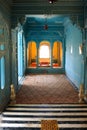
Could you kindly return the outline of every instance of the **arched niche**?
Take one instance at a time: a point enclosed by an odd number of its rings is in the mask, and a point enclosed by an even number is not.
[[[39,56],[38,60],[39,64],[39,67],[50,67],[51,62],[50,64],[51,59],[51,55],[50,44],[48,41],[43,41],[40,43],[39,50]]]
[[[62,67],[62,58],[63,54],[62,43],[57,41],[55,41],[53,45],[53,52],[52,57],[53,55],[52,62],[52,67],[55,68]]]
[[[27,52],[27,67],[34,68],[36,68],[37,64],[37,51],[36,42],[32,41],[28,43]]]

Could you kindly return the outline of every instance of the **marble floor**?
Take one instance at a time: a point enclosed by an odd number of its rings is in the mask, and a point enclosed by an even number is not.
[[[30,104],[32,105],[26,104],[16,104],[12,105],[10,104],[3,112],[1,115],[0,120],[0,130],[40,130],[41,128],[41,120],[57,120],[58,124],[59,130],[87,130],[87,104]]]

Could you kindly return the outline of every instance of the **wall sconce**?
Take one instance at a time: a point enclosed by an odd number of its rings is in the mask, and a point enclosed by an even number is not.
[[[73,53],[73,49],[72,45],[70,50],[71,54]]]
[[[79,54],[82,54],[83,50],[83,44],[80,44],[79,49]]]

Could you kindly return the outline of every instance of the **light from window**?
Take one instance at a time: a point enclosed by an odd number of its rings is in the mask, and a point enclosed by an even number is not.
[[[0,82],[1,89],[4,89],[5,85],[5,58],[3,56],[0,60],[0,72],[1,84]]]
[[[3,50],[5,49],[4,45],[0,45],[0,50],[4,51]]]
[[[50,58],[50,54],[49,56],[50,53],[49,50],[49,46],[45,45],[41,45],[40,48],[40,56],[39,54],[40,58]]]
[[[22,40],[23,37],[22,32],[18,32],[18,79],[21,79],[19,78],[23,76],[23,38]]]

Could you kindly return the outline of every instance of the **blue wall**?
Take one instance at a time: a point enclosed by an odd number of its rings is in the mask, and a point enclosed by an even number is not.
[[[87,94],[87,12],[86,14],[87,10],[87,3],[85,7],[85,12],[84,17],[85,15],[85,52],[86,50],[85,59],[85,91],[86,89],[85,93]]]
[[[0,61],[1,61],[2,58],[2,63],[0,62],[0,65],[3,65],[1,66],[0,67],[0,80],[2,80],[2,82],[0,82],[0,111],[2,111],[5,106],[6,106],[9,101],[10,96],[10,92],[11,78],[11,48],[10,48],[11,46],[10,27],[11,24],[10,19],[11,14],[10,9],[11,11],[10,6],[10,0],[0,0],[0,30],[3,30],[3,34],[0,34],[0,47],[1,45],[0,52]],[[3,49],[2,47],[3,45]],[[3,72],[2,71],[3,68]],[[1,74],[3,73],[3,75]]]
[[[84,65],[83,54],[80,54],[79,51],[79,47],[82,43],[82,33],[80,27],[79,28],[76,24],[74,25],[70,22],[72,21],[68,21],[68,23],[67,23],[65,28],[66,42],[65,40],[66,44],[66,49],[65,56],[66,54],[65,68],[66,74],[73,83],[79,88],[80,84],[84,82]]]

